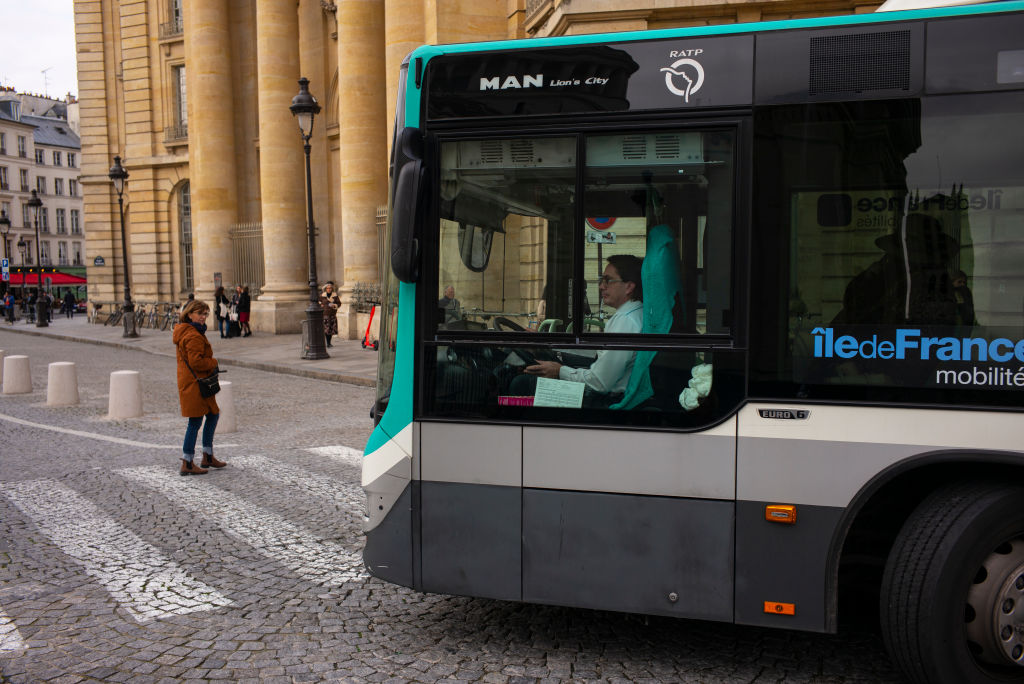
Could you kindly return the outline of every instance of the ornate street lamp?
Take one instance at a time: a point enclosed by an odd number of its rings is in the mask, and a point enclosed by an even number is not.
[[[42,280],[42,270],[40,244],[39,216],[43,203],[38,197],[36,190],[32,190],[30,199],[26,203],[32,211],[36,242],[37,291],[36,296],[36,327],[48,327],[48,301],[44,295]]]
[[[306,311],[307,340],[304,346],[302,359],[324,359],[329,358],[326,348],[323,320],[323,310],[319,303],[312,198],[310,157],[311,151],[310,139],[312,135],[314,116],[320,112],[320,107],[308,89],[309,80],[303,77],[299,79],[300,92],[293,98],[290,109],[297,120],[304,144],[307,211],[307,224],[310,303]]]
[[[8,251],[8,244],[7,240],[11,227],[11,222],[5,210],[0,210],[0,242],[3,242],[4,250],[4,254],[3,258],[8,261],[8,273],[10,266],[10,261]],[[5,290],[8,287],[5,283]]]
[[[21,256],[20,267],[21,265],[21,294],[24,303],[26,277],[24,270],[28,246],[28,244],[22,237],[16,244]]]
[[[136,328],[133,303],[131,298],[129,276],[129,258],[126,245],[126,234],[123,205],[123,194],[125,181],[128,177],[128,173],[121,164],[121,156],[114,156],[114,164],[110,169],[108,175],[112,182],[117,193],[120,219],[123,262],[124,291],[123,320],[124,329],[123,338],[135,338],[139,336]]]

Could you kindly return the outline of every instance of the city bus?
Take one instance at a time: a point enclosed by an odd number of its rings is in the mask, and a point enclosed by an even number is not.
[[[402,68],[392,153],[375,428],[365,448],[361,482],[367,496],[364,561],[372,576],[419,591],[828,633],[838,630],[841,605],[875,603],[887,651],[909,679],[919,682],[1024,682],[1024,1],[848,16],[417,48]]]

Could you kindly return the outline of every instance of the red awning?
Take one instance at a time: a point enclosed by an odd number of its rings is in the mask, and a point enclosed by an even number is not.
[[[44,272],[42,275],[43,287],[54,286],[83,285],[87,283],[87,279],[83,277],[73,275],[59,272]],[[35,273],[10,273],[10,286],[19,287],[26,285],[30,287],[36,286],[38,282],[39,274]]]

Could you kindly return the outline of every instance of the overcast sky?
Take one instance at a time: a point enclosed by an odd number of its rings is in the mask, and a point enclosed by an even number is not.
[[[61,99],[69,92],[77,96],[78,92],[74,27],[73,0],[0,0],[0,84],[6,87],[14,87],[17,92],[44,94]]]

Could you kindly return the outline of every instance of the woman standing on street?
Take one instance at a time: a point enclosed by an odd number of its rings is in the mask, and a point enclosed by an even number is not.
[[[248,286],[242,286],[240,289],[237,307],[240,329],[243,337],[251,336],[252,332],[249,326],[251,302]]]
[[[230,301],[226,295],[223,286],[219,286],[215,292],[214,305],[215,309],[214,311],[219,333],[221,338],[227,337],[228,326],[229,322]]]
[[[212,348],[205,335],[207,329],[206,322],[210,309],[204,301],[193,300],[186,303],[180,315],[180,321],[174,328],[172,339],[176,347],[178,392],[182,415],[189,418],[183,445],[180,475],[206,474],[209,467],[222,468],[227,464],[213,456],[213,439],[219,416],[219,408],[214,396],[203,397],[199,391],[198,378],[208,376],[218,371],[218,363],[212,354]],[[197,436],[202,425],[202,466],[198,466],[193,463]]]
[[[338,334],[338,327],[337,312],[341,303],[338,294],[334,292],[334,283],[329,281],[325,286],[319,299],[323,314],[324,329],[327,347],[332,347],[331,341],[332,337]]]

